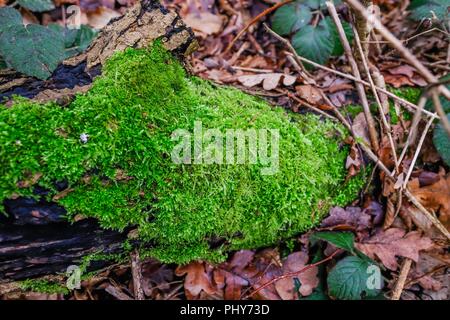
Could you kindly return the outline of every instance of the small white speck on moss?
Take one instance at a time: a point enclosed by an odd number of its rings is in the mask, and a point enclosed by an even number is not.
[[[80,141],[85,144],[86,143],[88,142],[89,136],[88,134],[84,133],[83,132],[80,136]]]

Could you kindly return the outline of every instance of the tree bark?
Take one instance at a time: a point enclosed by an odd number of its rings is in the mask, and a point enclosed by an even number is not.
[[[108,254],[120,252],[129,230],[119,232],[102,229],[95,220],[88,219],[71,224],[65,218],[66,209],[56,204],[45,200],[46,191],[35,188],[35,193],[42,199],[20,198],[4,200],[6,216],[0,215],[0,283],[8,281],[41,276],[65,271],[69,265],[80,263],[83,257],[89,254],[99,252]],[[0,101],[8,100],[14,95],[20,95],[40,102],[55,101],[62,105],[68,104],[76,93],[84,92],[89,89],[94,78],[100,74],[104,63],[113,53],[129,47],[142,48],[149,46],[155,39],[161,38],[165,47],[182,59],[196,49],[197,44],[193,32],[185,25],[177,14],[166,9],[155,0],[142,0],[121,17],[110,22],[91,45],[86,52],[62,62],[54,72],[50,79],[44,81],[22,75],[12,70],[0,70]],[[63,191],[68,186],[60,186]]]
[[[182,59],[197,48],[197,43],[191,29],[187,27],[176,13],[167,10],[156,0],[142,0],[128,11],[125,15],[110,22],[101,32],[97,38],[85,52],[66,60],[60,64],[48,80],[40,80],[32,77],[28,77],[9,69],[0,71],[0,101],[8,99],[13,95],[25,96],[41,102],[56,101],[62,104],[69,103],[74,94],[88,90],[94,78],[100,74],[102,65],[114,52],[123,50],[128,47],[141,48],[149,46],[154,40],[161,38],[166,48]]]

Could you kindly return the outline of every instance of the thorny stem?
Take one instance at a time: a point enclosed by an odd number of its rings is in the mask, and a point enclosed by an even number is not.
[[[299,271],[287,273],[270,280],[262,285],[246,296],[242,299],[247,299],[254,295],[258,292],[276,282],[283,279],[297,276],[302,273],[312,268],[320,265],[332,259],[338,253],[343,251],[339,249],[335,251],[331,254],[331,255],[315,263],[306,266],[300,270]]]

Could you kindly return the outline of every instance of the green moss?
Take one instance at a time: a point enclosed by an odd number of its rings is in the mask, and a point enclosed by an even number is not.
[[[399,97],[404,99],[412,103],[417,104],[419,99],[422,92],[421,88],[409,87],[404,87],[400,88],[389,88],[389,91],[393,93]],[[396,114],[394,106],[391,100],[390,107],[390,112],[393,125],[398,122],[398,117]],[[408,111],[405,108],[401,107],[401,114],[404,120],[412,120],[412,114]]]
[[[389,90],[391,92],[399,97],[400,97],[412,103],[417,103],[419,99],[422,92],[423,91],[419,88],[413,87],[408,87],[396,88],[390,87]]]
[[[60,294],[68,294],[69,290],[65,287],[59,283],[53,282],[47,280],[37,279],[29,279],[22,281],[20,284],[20,288],[25,291],[30,291],[51,294],[57,293]]]
[[[223,260],[225,251],[246,248],[254,248],[269,245],[317,225],[333,203],[346,203],[354,199],[360,182],[353,182],[347,187],[344,182],[346,174],[344,165],[348,150],[340,144],[346,132],[338,124],[321,120],[313,115],[293,115],[233,88],[219,87],[207,81],[187,76],[181,64],[158,45],[148,50],[129,49],[112,57],[105,66],[104,71],[87,94],[78,96],[70,105],[64,108],[51,103],[43,106],[20,98],[12,107],[0,109],[0,198],[4,199],[15,195],[32,195],[32,188],[18,188],[18,181],[29,181],[38,173],[42,174],[37,184],[50,190],[49,198],[56,193],[53,182],[66,180],[73,191],[58,201],[67,209],[69,219],[77,214],[97,218],[103,227],[121,230],[130,225],[138,226],[141,240],[152,243],[153,249],[142,252],[166,262],[184,263],[194,259]],[[171,152],[178,142],[172,140],[172,133],[179,128],[194,131],[194,121],[202,120],[204,128],[216,128],[223,132],[227,129],[278,129],[280,134],[279,151],[279,171],[273,175],[261,175],[261,169],[267,167],[264,163],[235,165],[229,164],[176,164],[171,161]],[[215,249],[210,249],[210,241],[222,238],[222,245]],[[79,140],[82,134],[89,135],[86,144]]]

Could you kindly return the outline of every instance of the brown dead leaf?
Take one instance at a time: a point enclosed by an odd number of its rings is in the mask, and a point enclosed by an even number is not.
[[[186,15],[183,19],[187,26],[191,27],[194,31],[199,31],[207,35],[215,34],[221,31],[224,19],[221,15],[217,15],[207,11],[203,11],[201,12],[191,12]]]
[[[212,282],[212,272],[211,267],[203,262],[198,262],[196,261],[184,266],[180,266],[175,270],[175,274],[178,276],[186,275],[184,283],[184,287],[187,299],[198,299],[202,291],[209,295],[212,295],[216,293],[217,289]]]
[[[364,140],[367,144],[368,145],[370,145],[370,140],[369,135],[367,122],[365,116],[363,112],[362,112],[357,115],[353,121],[352,128],[356,135]]]
[[[319,284],[319,280],[317,276],[318,270],[316,266],[300,273],[294,277],[289,277],[278,280],[275,284],[275,287],[277,292],[283,300],[292,300],[298,298],[295,288],[294,278],[297,278],[301,284],[299,291],[302,296],[309,296]],[[283,274],[287,274],[299,271],[306,267],[309,258],[307,254],[303,252],[296,252],[291,254],[284,260],[282,270]]]
[[[245,279],[239,276],[222,269],[216,269],[213,274],[214,276],[214,281],[219,289],[223,289],[224,291],[223,298],[226,300],[237,300],[241,299],[243,287],[249,286],[249,282]]]
[[[313,105],[316,105],[321,103],[323,99],[321,93],[319,89],[313,86],[309,85],[298,85],[300,86],[296,86],[296,90],[300,98],[304,99],[304,100]]]
[[[361,158],[361,154],[358,148],[356,141],[351,137],[350,137],[345,141],[348,142],[351,146],[349,155],[347,156],[346,163],[345,167],[348,171],[346,179],[347,180],[355,176],[360,172],[362,163]]]
[[[409,65],[399,65],[394,67],[388,68],[383,71],[383,74],[386,82],[392,85],[397,88],[398,88],[404,85],[413,86],[417,85],[422,87],[427,85],[426,81],[420,76],[416,73],[416,69]]]
[[[405,257],[409,258],[416,262],[419,260],[419,251],[428,249],[433,246],[433,242],[428,238],[422,237],[420,233],[415,231],[406,234],[405,230],[397,228],[392,228],[384,231],[380,231],[372,237],[368,239],[355,244],[356,248],[360,250],[373,259],[377,256],[385,267],[391,270],[397,270],[398,266],[396,256]]]
[[[384,73],[384,78],[386,83],[391,85],[395,87],[395,88],[399,88],[403,86],[414,86],[414,84],[407,76],[401,75],[393,75],[388,73]]]
[[[88,12],[87,14],[87,18],[88,24],[92,27],[96,29],[101,29],[107,25],[111,19],[121,16],[121,14],[114,10],[105,7],[101,7],[96,10],[92,12]]]
[[[146,261],[142,264],[142,269],[143,289],[146,296],[154,299],[158,298],[158,293],[160,292],[164,293],[171,288],[170,282],[173,281],[174,276],[174,272],[166,265],[159,262],[155,260],[151,259]]]
[[[439,219],[449,231],[450,229],[450,174],[445,177],[441,176],[437,182],[428,186],[420,187],[418,179],[414,179],[407,184],[411,192],[420,202],[423,206],[430,210],[434,212],[439,213]]]
[[[272,90],[278,87],[281,80],[283,78],[282,84],[285,86],[289,86],[294,84],[297,78],[294,76],[289,75],[280,73],[264,73],[266,74],[245,75],[238,77],[238,81],[242,83],[246,87],[253,87],[262,83],[263,83],[263,88],[268,91]]]
[[[338,225],[349,225],[353,227],[357,230],[367,229],[372,225],[371,220],[371,216],[363,211],[358,207],[348,207],[344,209],[340,207],[335,207],[330,210],[330,213],[328,217],[322,221],[321,227],[330,227]]]
[[[393,75],[404,75],[408,77],[408,78],[412,78],[414,76],[415,68],[414,68],[409,65],[402,65],[395,67],[388,70],[388,72],[392,74]]]

